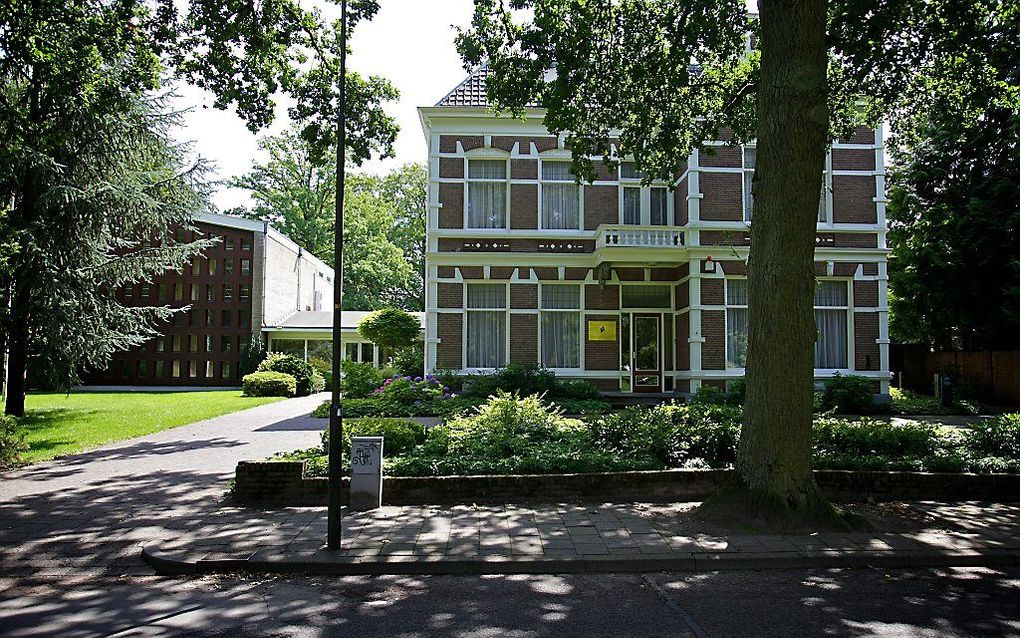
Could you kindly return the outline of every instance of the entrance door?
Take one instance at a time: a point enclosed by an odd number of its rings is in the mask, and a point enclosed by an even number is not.
[[[642,314],[633,314],[633,340],[632,344],[633,374],[632,385],[634,392],[661,392],[662,380],[660,345],[660,315]]]

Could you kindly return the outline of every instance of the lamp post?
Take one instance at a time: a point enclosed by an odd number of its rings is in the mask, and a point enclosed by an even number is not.
[[[340,82],[338,100],[337,127],[336,178],[334,257],[335,267],[333,320],[332,333],[332,371],[331,406],[329,417],[327,549],[340,550],[342,533],[341,498],[341,486],[343,421],[340,401],[342,301],[343,277],[343,227],[345,179],[346,103],[347,0],[342,1],[341,16]]]

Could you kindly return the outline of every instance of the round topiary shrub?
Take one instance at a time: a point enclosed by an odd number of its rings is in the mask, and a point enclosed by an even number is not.
[[[358,326],[358,332],[364,337],[380,347],[397,349],[409,347],[417,341],[420,335],[421,327],[419,320],[403,310],[392,308],[386,308],[374,312],[362,319]]]
[[[317,375],[310,365],[296,356],[279,353],[272,353],[258,365],[258,371],[263,372],[267,371],[278,372],[290,375],[295,379],[297,385],[296,396],[306,396],[314,392],[321,391],[324,384],[321,375]],[[316,376],[320,377],[318,383],[314,380]]]
[[[297,387],[297,383],[294,376],[285,373],[272,371],[260,371],[244,376],[242,380],[243,396],[257,397],[276,396],[291,397],[295,395]]]

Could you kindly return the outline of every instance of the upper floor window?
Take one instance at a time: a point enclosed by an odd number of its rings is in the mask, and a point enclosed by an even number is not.
[[[746,366],[746,360],[748,333],[748,283],[746,279],[726,279],[726,367],[742,368]]]
[[[468,160],[468,180],[467,184],[468,196],[467,227],[472,228],[506,228],[507,184],[507,163],[503,160]]]
[[[633,162],[623,162],[620,166],[620,177],[622,192],[621,200],[622,204],[621,223],[628,225],[665,225],[669,224],[668,199],[668,188],[664,185],[641,186],[641,181],[646,175],[642,172],[637,170]]]
[[[542,213],[542,227],[548,229],[580,229],[580,190],[573,175],[570,170],[570,162],[564,161],[543,161],[541,168]]]

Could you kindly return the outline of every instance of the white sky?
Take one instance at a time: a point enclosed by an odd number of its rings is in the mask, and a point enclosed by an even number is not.
[[[385,110],[396,118],[400,131],[395,147],[396,158],[369,161],[358,170],[382,172],[407,162],[425,162],[427,150],[417,114],[416,107],[433,105],[467,75],[453,45],[454,32],[452,25],[466,26],[471,19],[472,0],[380,0],[380,10],[373,21],[359,25],[354,33],[349,68],[365,75],[380,75],[390,80],[400,91],[400,101],[388,104]],[[223,180],[245,173],[257,155],[257,139],[233,112],[214,109],[209,95],[190,87],[181,87],[179,105],[193,108],[185,117],[185,124],[179,135],[179,139],[192,141],[198,154],[214,162],[217,178]],[[221,210],[251,202],[246,191],[221,187],[212,200]],[[268,132],[273,134],[287,127],[286,108],[279,107],[276,120]]]

